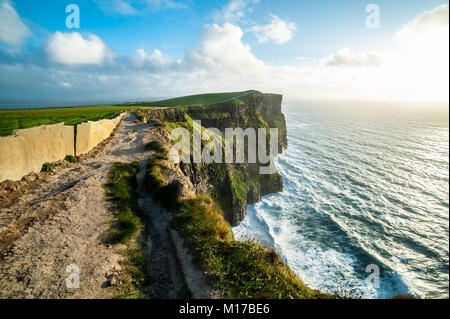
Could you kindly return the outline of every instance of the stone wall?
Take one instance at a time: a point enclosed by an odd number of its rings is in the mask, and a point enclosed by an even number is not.
[[[80,155],[88,152],[101,142],[110,136],[113,131],[126,113],[123,113],[116,118],[84,123],[78,125],[75,132],[75,127],[71,126],[66,126],[62,123],[53,125],[47,125],[26,129],[14,131],[13,136],[0,137],[0,182],[6,180],[19,180],[24,176],[32,172],[36,173],[40,172],[44,163],[50,163],[62,160],[68,155]]]
[[[101,142],[110,136],[113,131],[126,113],[123,113],[117,117],[113,119],[108,119],[102,120],[95,122],[90,122],[84,123],[77,125],[76,132],[76,154],[79,155],[86,154]]]
[[[37,127],[15,131],[12,136],[0,137],[0,181],[7,180],[19,180],[24,176],[32,172],[40,172],[43,164],[47,162],[54,162],[65,158],[66,155],[75,155],[74,142],[74,126],[65,126],[63,123],[52,125],[45,125]]]

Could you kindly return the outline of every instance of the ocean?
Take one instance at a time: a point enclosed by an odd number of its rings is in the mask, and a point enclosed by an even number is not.
[[[316,106],[301,105],[284,107],[288,129],[288,150],[277,158],[277,166],[284,180],[284,192],[264,197],[258,204],[248,206],[248,215],[240,226],[233,228],[237,240],[255,240],[269,247],[275,247],[295,273],[311,288],[355,298],[388,298],[400,294],[414,294],[423,298],[449,298],[449,110],[429,110],[417,108],[374,107]]]
[[[166,99],[161,97],[143,98],[130,97],[126,98],[116,98],[94,99],[8,99],[0,98],[0,110],[30,109],[43,108],[71,107],[84,106],[106,105],[117,104],[125,103],[129,101],[158,101]]]

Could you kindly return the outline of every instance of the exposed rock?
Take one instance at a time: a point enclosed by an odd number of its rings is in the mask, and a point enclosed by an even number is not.
[[[30,174],[23,177],[22,180],[25,182],[32,182],[36,180],[37,178],[37,174],[35,173],[30,173]]]
[[[233,227],[239,225],[245,217],[247,204],[253,204],[259,201],[263,196],[284,190],[281,176],[277,173],[270,175],[261,175],[259,171],[260,163],[252,164],[245,163],[243,164],[182,164],[182,169],[191,180],[195,187],[203,191],[212,191],[221,205],[227,220]],[[282,96],[274,94],[263,94],[257,91],[245,101],[219,104],[215,105],[208,105],[206,109],[202,107],[193,107],[188,109],[188,114],[195,120],[201,120],[202,126],[208,128],[212,127],[220,129],[224,133],[226,128],[240,128],[244,129],[251,128],[278,128],[279,132],[278,136],[279,154],[287,148],[287,132],[285,118],[281,110]]]
[[[136,112],[137,115],[142,123],[148,123],[149,120],[162,122],[166,121],[167,122],[180,122],[185,120],[186,111],[182,109],[170,108],[154,108],[152,109],[148,109]]]
[[[7,180],[2,182],[2,188],[7,191],[11,192],[16,191],[18,190],[17,183],[13,181],[9,180]]]
[[[254,204],[267,194],[283,191],[282,177],[277,173],[270,175],[261,175],[259,171],[260,163],[252,164],[245,163],[239,164],[192,164],[180,163],[180,165],[173,165],[175,169],[180,169],[190,181],[196,193],[210,192],[220,203],[227,220],[232,226],[236,226],[246,217],[246,204]],[[282,153],[287,147],[287,133],[285,117],[281,110],[282,96],[275,94],[264,94],[256,92],[243,100],[234,100],[227,102],[202,106],[193,106],[180,108],[139,110],[138,115],[142,121],[177,122],[186,121],[186,115],[195,120],[200,120],[203,127],[208,128],[218,128],[223,134],[226,128],[240,128],[244,129],[251,128],[278,128],[278,153]],[[159,133],[167,146],[169,142],[169,135],[164,127],[158,127]],[[184,187],[187,183],[184,181],[180,181]]]
[[[278,128],[279,132],[279,154],[287,149],[288,144],[287,139],[287,131],[285,117],[282,111],[282,95],[274,94],[264,94],[260,92],[255,92],[247,99],[243,101],[237,102],[232,101],[227,103],[222,103],[214,105],[208,105],[204,107],[189,107],[187,112],[194,120],[201,120],[203,126],[207,128],[212,127],[217,128],[224,132],[226,128],[241,128],[245,129],[251,127],[256,128],[263,127],[267,124],[269,128]],[[266,122],[267,123],[261,123],[259,116]]]

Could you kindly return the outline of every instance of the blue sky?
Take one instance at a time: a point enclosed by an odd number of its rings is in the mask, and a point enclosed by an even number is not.
[[[404,64],[393,77],[403,84],[398,87],[382,85],[383,77],[393,78],[386,68],[402,61],[404,52],[419,51],[426,45],[423,41],[425,31],[441,37],[444,29],[448,29],[448,1],[428,0],[377,1],[251,0],[203,1],[195,0],[39,0],[0,0],[0,15],[8,18],[0,20],[0,64],[2,68],[0,79],[1,98],[23,97],[24,93],[31,98],[54,98],[82,96],[86,99],[99,97],[131,98],[180,95],[206,90],[213,91],[254,88],[264,90],[278,90],[295,97],[321,98],[372,99],[382,93],[381,98],[405,100],[418,84],[396,75],[410,69]],[[448,40],[434,40],[433,45],[447,44],[443,56],[432,56],[430,52],[421,52],[420,59],[425,64],[434,59],[433,65],[420,70],[432,69],[434,73],[421,74],[441,83],[448,73],[439,73],[440,66],[434,62],[440,58],[444,68],[448,63]],[[65,24],[67,15],[64,8],[73,3],[80,7],[80,29],[68,29]],[[366,27],[366,5],[375,3],[379,8],[380,27],[373,29]],[[427,88],[428,92],[411,99],[448,101],[448,94],[439,83],[439,88]],[[406,35],[399,42],[396,35],[402,29]],[[338,66],[332,61],[353,60]],[[137,74],[139,79],[132,79],[130,68]],[[123,83],[133,84],[133,88],[119,91],[127,86]],[[373,73],[371,80],[364,78],[366,73]],[[352,67],[345,70],[343,65]],[[248,67],[248,72],[241,69]]]
[[[253,47],[255,55],[269,62],[282,61],[287,58],[294,58],[300,55],[315,58],[319,58],[340,49],[343,44],[352,45],[359,49],[371,48],[374,43],[380,45],[405,23],[411,20],[419,13],[434,8],[449,1],[425,0],[417,0],[377,1],[382,12],[381,23],[383,27],[374,31],[364,27],[364,23],[367,15],[365,9],[369,1],[354,0],[334,1],[261,0],[259,4],[254,6],[254,11],[250,16],[251,20],[261,24],[270,22],[269,13],[296,23],[298,30],[293,40],[281,47],[269,43]],[[184,49],[195,44],[199,33],[205,24],[214,23],[212,12],[226,5],[228,1],[185,1],[186,8],[176,9],[168,9],[145,13],[139,16],[104,13],[95,1],[89,0],[68,1],[60,0],[43,0],[37,1],[15,0],[17,10],[23,18],[51,32],[67,30],[65,24],[66,15],[65,9],[68,4],[75,3],[79,5],[81,13],[80,32],[90,32],[98,35],[118,52],[122,54],[133,54],[137,47],[161,48],[171,56],[182,58]],[[244,40],[252,44],[257,40],[249,33]]]

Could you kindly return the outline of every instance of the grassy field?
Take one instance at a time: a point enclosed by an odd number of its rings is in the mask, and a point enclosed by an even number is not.
[[[160,101],[132,103],[135,105],[156,106],[163,107],[187,106],[189,105],[200,105],[217,103],[226,100],[232,99],[248,92],[254,92],[252,91],[242,91],[240,92],[217,93],[207,94],[203,94],[187,96]]]
[[[9,110],[0,110],[0,136],[7,136],[12,134],[14,130],[34,127],[42,125],[49,125],[63,122],[67,125],[76,125],[88,121],[95,121],[109,117],[119,112],[139,108],[138,106],[118,106],[106,105],[104,106],[74,107],[57,108],[35,109]]]
[[[215,93],[211,94],[203,94],[181,97],[162,101],[150,102],[139,102],[120,105],[108,105],[96,106],[74,107],[33,109],[7,110],[0,110],[0,136],[7,136],[12,134],[14,130],[21,129],[30,128],[42,125],[49,125],[63,122],[67,125],[76,125],[88,121],[95,121],[109,117],[119,112],[124,111],[152,106],[161,107],[169,107],[195,105],[202,105],[216,103],[235,98],[249,92],[255,91],[243,91],[241,92]]]

